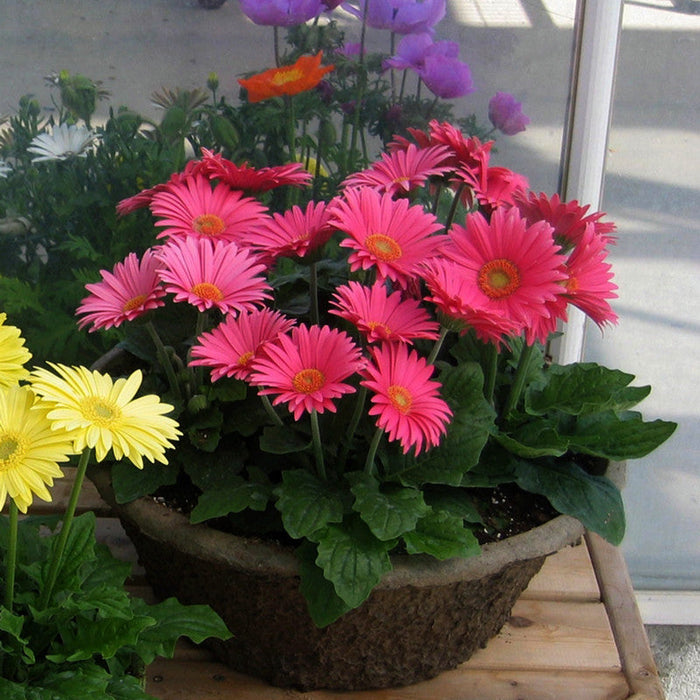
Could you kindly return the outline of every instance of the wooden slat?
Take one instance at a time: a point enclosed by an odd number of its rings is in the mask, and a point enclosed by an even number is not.
[[[532,580],[522,596],[524,599],[545,600],[563,600],[585,602],[594,602],[599,601],[601,596],[597,580],[593,571],[587,547],[583,543],[575,546],[565,548],[556,554],[548,557],[539,573]]]
[[[627,567],[619,549],[611,545],[594,533],[587,533],[586,539],[612,628],[614,638],[619,651],[623,669],[632,691],[652,700],[663,700],[665,696],[637,605]]]

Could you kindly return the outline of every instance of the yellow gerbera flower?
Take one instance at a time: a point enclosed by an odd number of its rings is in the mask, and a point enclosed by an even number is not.
[[[49,363],[55,374],[41,367],[33,371],[30,378],[33,388],[49,405],[49,418],[54,422],[54,426],[75,433],[75,450],[81,453],[86,447],[94,448],[97,460],[102,461],[111,449],[116,459],[127,458],[139,468],[143,468],[143,456],[151,461],[167,463],[164,453],[181,434],[176,421],[165,415],[174,408],[160,401],[157,395],[148,395],[133,399],[142,382],[142,374],[139,369],[126,378],[120,378],[115,381],[109,376],[82,366],[74,367]]]
[[[24,347],[24,340],[19,329],[13,326],[5,326],[6,314],[0,312],[0,386],[8,386],[26,378],[29,373],[23,366],[33,355]]]
[[[38,407],[35,395],[29,387],[16,385],[0,388],[0,510],[4,505],[7,497],[11,498],[22,512],[26,512],[33,499],[33,494],[46,501],[51,501],[51,495],[46,486],[53,486],[53,479],[62,477],[63,473],[58,466],[58,462],[65,462],[73,451],[72,437],[63,431],[54,431],[46,410]]]

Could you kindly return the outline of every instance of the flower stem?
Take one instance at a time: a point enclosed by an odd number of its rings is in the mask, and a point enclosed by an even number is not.
[[[380,442],[385,430],[381,428],[377,428],[369,447],[365,464],[364,471],[366,474],[371,475],[375,473],[374,465],[376,453]]]
[[[461,197],[462,193],[466,187],[466,183],[462,182],[458,187],[455,193],[445,224],[445,231],[448,232],[454,220],[456,213]]]
[[[486,349],[487,355],[486,357],[484,379],[484,395],[486,400],[491,404],[493,404],[498,361],[498,352],[495,344],[489,343]]]
[[[267,413],[275,425],[280,426],[284,425],[283,421],[274,409],[267,395],[259,393],[258,394]]]
[[[6,565],[5,590],[4,606],[11,614],[14,600],[14,593],[16,566],[17,550],[18,528],[18,508],[13,499],[10,499],[9,508],[9,538]]]
[[[439,338],[436,341],[427,359],[427,364],[433,364],[435,361],[442,347],[444,341],[449,331],[449,329],[444,326],[441,327]]]
[[[166,374],[170,388],[175,398],[180,399],[182,395],[173,365],[167,350],[155,327],[151,321],[148,321],[145,326],[155,346],[158,359]]]
[[[310,414],[312,433],[313,444],[316,462],[317,471],[320,478],[325,481],[327,478],[325,467],[320,431],[318,420],[318,414],[316,410],[312,410]]]
[[[507,400],[505,404],[502,416],[507,419],[517,405],[521,397],[523,391],[534,346],[525,344],[521,352],[513,383],[510,390]]]
[[[346,439],[340,456],[338,462],[338,469],[340,473],[343,473],[352,441],[356,430],[364,410],[366,398],[368,391],[365,386],[361,386],[359,390],[353,414],[346,432]]]
[[[44,584],[39,603],[39,609],[43,609],[47,606],[52,594],[60,568],[62,558],[70,532],[72,523],[92,450],[86,447],[81,454],[70,498],[64,515],[61,529],[57,543],[53,550],[47,577]]]

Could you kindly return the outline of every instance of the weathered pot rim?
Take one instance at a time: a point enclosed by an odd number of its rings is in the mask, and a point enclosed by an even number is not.
[[[174,511],[146,497],[124,504],[117,504],[112,489],[109,465],[96,465],[88,474],[104,500],[121,516],[137,524],[143,534],[156,540],[169,544],[186,553],[207,560],[215,560],[239,570],[254,571],[260,575],[299,576],[298,562],[291,548],[251,538],[246,538],[219,531],[202,524],[192,525],[185,515]],[[480,555],[467,558],[455,558],[442,561],[423,555],[392,555],[393,569],[387,573],[379,584],[380,588],[397,588],[408,584],[418,587],[426,587],[479,578],[499,572],[510,562],[546,556],[575,543],[583,536],[585,529],[579,520],[562,514],[524,533],[496,542],[483,545]],[[614,462],[609,465],[607,475],[620,487],[624,481],[625,464]]]

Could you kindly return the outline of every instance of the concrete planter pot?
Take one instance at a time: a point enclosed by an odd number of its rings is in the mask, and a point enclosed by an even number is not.
[[[308,690],[318,688],[355,690],[406,685],[430,678],[463,662],[501,630],[515,602],[549,554],[576,542],[585,530],[579,521],[567,516],[558,517],[530,531],[484,547],[480,556],[441,562],[422,556],[397,556],[392,558],[393,568],[363,605],[322,630],[314,627],[299,589],[298,565],[291,549],[264,542],[241,538],[200,525],[191,525],[186,517],[146,497],[124,505],[115,504],[108,468],[100,467],[90,475],[102,496],[116,511],[135,546],[148,579],[158,597],[176,596],[183,603],[209,603],[223,618],[234,635],[230,641],[211,643],[217,657],[238,671],[264,679],[274,685]]]

